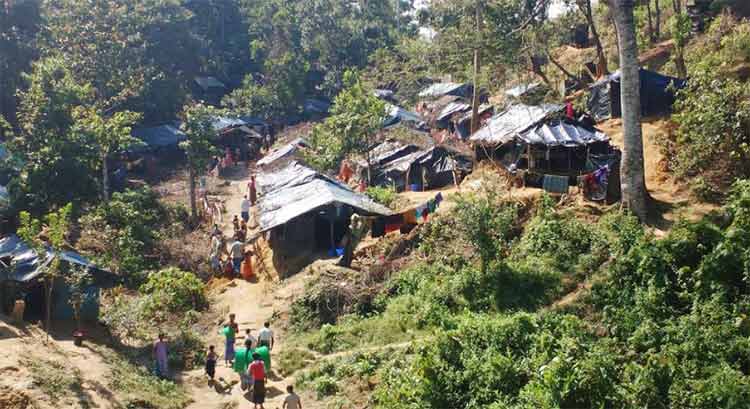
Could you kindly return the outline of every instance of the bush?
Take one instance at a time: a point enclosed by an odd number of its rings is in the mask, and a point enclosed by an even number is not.
[[[192,273],[173,268],[168,268],[157,272],[150,273],[147,280],[140,288],[140,292],[148,297],[148,304],[145,309],[153,314],[161,312],[176,313],[184,313],[191,310],[199,311],[207,307],[207,300],[204,291],[204,283]]]
[[[395,203],[398,198],[398,195],[396,191],[393,187],[389,187],[371,186],[366,189],[366,195],[375,201],[385,206],[390,207]]]

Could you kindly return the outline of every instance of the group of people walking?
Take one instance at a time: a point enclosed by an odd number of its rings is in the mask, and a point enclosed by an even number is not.
[[[223,325],[222,332],[225,338],[224,361],[225,366],[233,368],[240,376],[242,390],[249,390],[252,394],[252,401],[257,409],[264,409],[266,390],[267,374],[270,369],[270,351],[274,348],[275,338],[269,322],[265,322],[263,326],[258,332],[257,339],[250,328],[245,329],[244,342],[244,349],[235,350],[239,329],[235,314],[230,314],[228,322]],[[213,345],[210,345],[206,355],[205,371],[210,380],[214,381],[218,356]],[[300,397],[294,393],[293,386],[289,385],[287,389],[288,395],[284,402],[284,408],[293,409],[302,409]]]

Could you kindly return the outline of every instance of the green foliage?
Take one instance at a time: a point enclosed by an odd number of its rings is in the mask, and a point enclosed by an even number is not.
[[[90,254],[97,262],[113,271],[126,277],[131,284],[138,284],[144,271],[157,268],[157,259],[151,255],[155,253],[160,241],[160,231],[167,226],[175,226],[186,221],[173,214],[159,201],[155,192],[147,188],[138,190],[126,190],[122,192],[115,192],[109,202],[101,204],[82,217],[80,221],[83,231],[79,246]]]
[[[70,401],[82,392],[83,382],[82,375],[79,369],[54,360],[44,359],[24,359],[23,364],[29,371],[35,386],[42,390],[47,397],[57,402],[62,401]]]
[[[671,159],[671,165],[677,175],[691,181],[694,191],[704,199],[714,199],[721,196],[726,191],[733,180],[750,175],[750,168],[746,165],[750,156],[750,85],[728,78],[718,78],[714,69],[710,71],[694,72],[687,88],[678,92],[678,100],[675,106],[676,114],[672,117],[678,126],[672,145],[668,146]]]
[[[312,147],[304,152],[305,162],[321,170],[330,170],[335,169],[342,159],[350,154],[366,155],[374,144],[375,134],[381,127],[385,111],[385,104],[379,99],[364,85],[355,72],[349,70],[344,77],[345,89],[335,98],[330,117],[323,123],[316,126],[308,141]]]
[[[375,201],[388,207],[390,207],[398,200],[398,195],[395,189],[392,187],[371,186],[366,189],[365,194],[369,197]]]
[[[497,192],[493,190],[488,190],[481,194],[473,194],[458,197],[455,212],[458,226],[464,236],[478,254],[481,262],[482,270],[486,270],[492,261],[507,253],[509,243],[513,234],[512,228],[518,214],[518,209],[515,204],[500,201]]]
[[[111,371],[107,378],[109,386],[120,395],[124,396],[124,405],[129,408],[150,408],[181,409],[188,405],[192,400],[188,391],[180,384],[151,375],[146,368],[135,365],[117,354],[107,351],[111,367]]]
[[[140,288],[141,293],[148,296],[149,302],[145,309],[156,316],[165,313],[182,313],[192,310],[203,310],[207,305],[207,300],[204,293],[204,283],[192,273],[183,271],[176,268],[168,268],[157,272],[150,273],[147,280]]]

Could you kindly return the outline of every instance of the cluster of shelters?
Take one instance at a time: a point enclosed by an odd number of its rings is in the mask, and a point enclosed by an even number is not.
[[[473,168],[473,160],[472,156],[447,146],[431,146],[424,148],[411,144],[406,144],[396,141],[388,140],[373,148],[370,152],[370,164],[361,163],[360,179],[365,179],[369,176],[373,185],[394,187],[396,191],[419,191],[443,187],[453,184],[458,185]]]
[[[436,139],[444,140],[450,137],[460,140],[464,140],[469,136],[471,129],[472,107],[472,101],[474,94],[474,88],[471,84],[461,83],[446,82],[432,84],[419,94],[420,101],[417,106],[417,113],[423,116],[431,128]],[[487,104],[489,95],[486,91],[480,91],[479,99],[481,104],[479,115],[482,122],[492,115],[494,108]]]
[[[29,321],[41,319],[46,311],[46,299],[44,291],[44,270],[56,256],[62,263],[62,276],[54,280],[51,310],[53,319],[70,320],[74,318],[74,313],[69,301],[72,293],[71,286],[64,277],[74,268],[86,269],[92,278],[83,290],[84,301],[81,307],[81,319],[93,321],[98,318],[100,293],[102,289],[113,287],[117,282],[116,276],[100,269],[78,253],[48,249],[42,256],[15,235],[10,235],[0,239],[0,307],[3,313],[9,313],[17,299],[23,299],[25,303],[24,320]]]
[[[471,136],[470,141],[474,144],[477,157],[491,158],[497,160],[512,174],[520,174],[526,186],[544,187],[552,193],[567,193],[568,186],[577,184],[577,177],[604,168],[617,174],[620,152],[610,144],[608,136],[595,128],[563,115],[564,106],[556,104],[546,104],[535,106],[517,104],[509,107],[491,118],[483,128]],[[553,188],[549,182],[553,180],[556,182]],[[613,188],[617,188],[617,184],[609,184]],[[615,190],[610,197],[618,195]]]
[[[259,233],[266,233],[267,241],[273,252],[273,262],[275,270],[282,276],[295,273],[320,254],[329,253],[335,254],[345,236],[349,233],[350,218],[354,214],[365,216],[387,216],[392,214],[390,209],[375,202],[365,195],[354,191],[338,181],[294,161],[280,169],[262,173],[257,177],[257,187],[260,194],[260,199],[257,205],[258,213]]]

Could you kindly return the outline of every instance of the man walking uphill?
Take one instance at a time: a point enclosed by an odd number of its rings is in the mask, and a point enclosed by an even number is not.
[[[244,256],[244,243],[236,239],[232,244],[230,250],[230,255],[232,259],[233,269],[235,277],[239,275],[241,271],[241,267]]]

